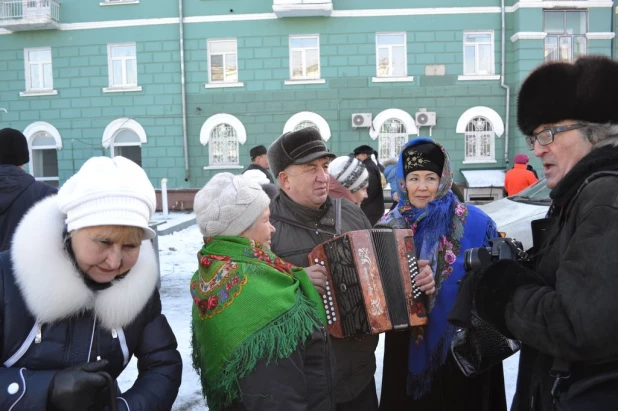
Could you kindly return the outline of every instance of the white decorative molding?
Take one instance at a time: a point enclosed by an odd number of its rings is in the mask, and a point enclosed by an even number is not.
[[[130,92],[137,92],[142,91],[142,87],[141,86],[137,86],[133,87],[107,87],[102,89],[103,93],[111,93]]]
[[[465,160],[461,163],[464,164],[494,164],[498,162],[495,160]]]
[[[245,127],[237,117],[226,113],[218,113],[208,118],[204,123],[200,131],[200,142],[203,146],[207,144],[212,130],[217,126],[223,123],[228,124],[234,128],[236,132],[238,141],[241,144],[245,144],[247,136]],[[226,168],[230,168],[228,165]]]
[[[56,144],[55,147],[57,149],[62,149],[63,146],[62,141],[60,134],[56,128],[52,125],[46,122],[40,121],[36,121],[27,126],[24,130],[23,133],[26,138],[28,142],[29,149],[31,152],[32,143],[33,139],[38,132],[44,132],[48,134],[54,138]]]
[[[249,14],[218,15],[202,16],[196,16],[186,17],[183,19],[184,23],[193,23],[216,22],[241,21],[247,21],[266,20],[277,19],[276,13],[253,13]]]
[[[545,9],[558,8],[575,8],[579,9],[598,8],[608,8],[613,6],[613,0],[585,0],[573,1],[565,0],[561,1],[533,0],[521,0],[512,6],[506,6],[506,12],[514,12],[521,8],[541,8]]]
[[[500,80],[500,75],[459,75],[458,78],[459,81],[472,81],[491,80]]]
[[[118,132],[124,130],[130,130],[134,132],[138,137],[141,143],[147,143],[147,136],[145,131],[143,127],[138,122],[133,119],[124,117],[114,120],[105,128],[102,139],[102,144],[105,149],[109,148],[111,143]]]
[[[109,6],[126,5],[139,4],[139,0],[125,1],[127,0],[123,1],[118,1],[114,2],[104,1],[99,3],[100,6]]]
[[[438,8],[415,8],[393,9],[376,9],[354,10],[334,10],[331,15],[331,17],[375,17],[398,16],[427,15],[447,15],[476,14],[500,13],[500,7],[440,7]]]
[[[586,33],[586,37],[587,39],[596,40],[610,40],[614,38],[615,37],[615,33],[611,32],[594,32],[590,33]]]
[[[95,22],[70,23],[60,24],[58,29],[65,31],[76,30],[112,28],[132,27],[158,25],[179,24],[179,17],[172,17],[170,18],[137,19],[118,20]]]
[[[223,88],[227,88],[244,87],[244,83],[242,82],[230,82],[226,83],[224,82],[221,82],[217,83],[205,83],[205,88],[208,89]]]
[[[418,129],[415,121],[413,117],[408,113],[402,110],[398,109],[388,109],[381,112],[374,118],[372,122],[372,126],[369,131],[370,136],[374,141],[379,135],[379,131],[384,122],[392,118],[394,118],[400,121],[405,125],[407,134],[418,134]]]
[[[21,92],[19,93],[20,97],[44,96],[46,96],[58,95],[58,90],[46,90],[44,91],[29,91]]]
[[[327,80],[323,79],[316,79],[314,80],[286,80],[284,81],[284,85],[299,85],[318,84],[325,84]]]
[[[498,113],[489,107],[481,106],[476,106],[465,111],[460,117],[457,123],[456,130],[457,133],[465,133],[468,124],[474,117],[483,117],[491,122],[493,130],[498,137],[502,136],[504,132],[504,124],[502,119]]]
[[[309,121],[313,123],[318,127],[320,134],[325,141],[329,140],[331,136],[331,131],[327,121],[323,117],[316,113],[307,111],[303,111],[295,114],[289,118],[284,126],[283,133],[294,131],[295,127],[299,124],[304,121]]]
[[[204,166],[203,169],[206,170],[214,170],[233,169],[242,169],[245,167],[241,165],[221,165],[219,166]]]
[[[516,42],[520,40],[541,40],[546,38],[547,34],[548,33],[542,32],[517,32],[510,37],[511,42]]]
[[[399,82],[411,82],[415,79],[414,78],[413,76],[407,76],[403,77],[372,77],[372,83],[380,83]]]

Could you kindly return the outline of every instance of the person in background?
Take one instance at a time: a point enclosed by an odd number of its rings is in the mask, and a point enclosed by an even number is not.
[[[459,288],[458,283],[464,274],[464,255],[467,248],[489,246],[488,240],[498,236],[494,222],[477,207],[460,202],[452,190],[453,174],[448,154],[440,144],[428,138],[415,138],[404,146],[397,167],[398,206],[387,214],[376,226],[377,228],[412,229],[419,267],[428,263],[435,274],[431,283],[420,287],[428,295],[427,302],[428,322],[426,326],[414,328],[412,332],[386,332],[382,388],[380,410],[387,411],[432,410],[449,411],[506,411],[505,389],[501,364],[473,378],[466,377],[460,370],[450,352],[450,345],[456,328],[447,322],[447,317],[456,300]]]
[[[363,200],[367,198],[367,188],[369,175],[364,164],[352,156],[342,156],[335,159],[331,162],[328,169],[331,178],[334,178],[336,182],[345,190],[342,194],[336,191],[329,184],[329,195],[333,198],[344,198],[351,199],[356,205],[360,206]],[[349,196],[345,195],[349,193]]]
[[[251,163],[244,172],[251,170],[258,170],[262,172],[268,179],[270,184],[274,184],[275,182],[271,173],[269,169],[269,163],[267,155],[267,148],[263,145],[259,145],[250,149],[250,153]]]
[[[201,378],[203,394],[211,411],[251,411],[274,410],[299,411],[331,411],[334,406],[333,388],[327,380],[334,372],[331,347],[324,330],[326,315],[321,299],[304,270],[287,263],[270,251],[271,236],[276,230],[270,223],[270,200],[257,183],[229,173],[218,173],[196,195],[194,205],[197,223],[204,238],[204,244],[198,254],[198,269],[191,280],[190,291],[194,302],[192,310],[192,342],[194,366]]]
[[[396,177],[396,171],[398,159],[396,158],[389,158],[383,162],[384,168],[383,174],[388,183],[390,187],[391,195],[393,201],[390,211],[396,207],[399,200],[397,188]]]
[[[528,170],[526,166],[529,161],[529,156],[523,153],[518,153],[514,159],[515,166],[506,172],[504,186],[508,196],[514,195],[538,181],[538,179],[532,172]]]
[[[23,218],[16,231],[11,249],[0,254],[0,356],[4,367],[0,369],[0,409],[18,411],[44,410],[67,411],[101,410],[113,400],[121,411],[170,411],[181,385],[182,363],[174,334],[161,310],[161,303],[157,286],[159,275],[156,255],[150,240],[157,234],[148,226],[155,209],[155,192],[145,172],[137,165],[123,156],[90,158],[75,175],[65,182],[56,196],[49,197],[33,206]],[[127,366],[134,354],[137,358],[138,375],[132,387],[123,393],[112,394],[101,371],[116,379]]]
[[[25,213],[37,202],[46,197],[57,193],[57,189],[51,186],[35,180],[33,176],[24,171],[24,167],[29,161],[29,151],[26,137],[18,130],[10,128],[5,128],[0,131],[0,252],[9,249],[14,232]]]
[[[368,197],[360,205],[372,226],[382,217],[385,211],[384,204],[384,199],[382,183],[382,175],[379,166],[372,160],[371,156],[377,152],[371,147],[367,145],[363,145],[354,149],[353,155],[366,166],[369,175],[369,179],[367,193]]]

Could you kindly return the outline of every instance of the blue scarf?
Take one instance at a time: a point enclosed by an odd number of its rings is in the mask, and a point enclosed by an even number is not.
[[[421,328],[417,327],[413,331],[410,344],[407,385],[409,395],[417,399],[422,397],[430,391],[433,376],[445,362],[448,355],[455,328],[447,323],[447,317],[455,301],[458,290],[457,282],[465,273],[463,266],[463,257],[466,249],[488,245],[488,240],[497,237],[497,230],[492,220],[476,207],[461,203],[450,189],[453,183],[453,175],[449,157],[445,150],[439,143],[427,138],[418,138],[412,140],[402,149],[397,167],[397,189],[400,199],[397,207],[383,217],[379,225],[395,228],[410,228],[415,232],[414,239],[418,259],[430,260],[436,283],[436,292],[428,298],[428,324]],[[445,157],[444,165],[435,199],[423,209],[416,208],[410,204],[405,186],[404,163],[403,153],[407,148],[430,141],[440,147]]]

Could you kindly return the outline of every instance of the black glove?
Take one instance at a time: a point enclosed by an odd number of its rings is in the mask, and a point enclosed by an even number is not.
[[[108,360],[98,360],[100,361],[77,365],[60,371],[56,373],[51,382],[48,393],[48,405],[52,410],[59,411],[81,411],[89,409],[95,402],[95,398],[101,394],[99,393],[107,388],[107,381],[105,377],[97,372],[103,370],[108,364]]]

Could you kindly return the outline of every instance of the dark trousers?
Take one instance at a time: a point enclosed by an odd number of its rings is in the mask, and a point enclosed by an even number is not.
[[[374,378],[368,385],[356,398],[348,402],[336,404],[336,411],[378,411],[378,402],[376,388]]]

